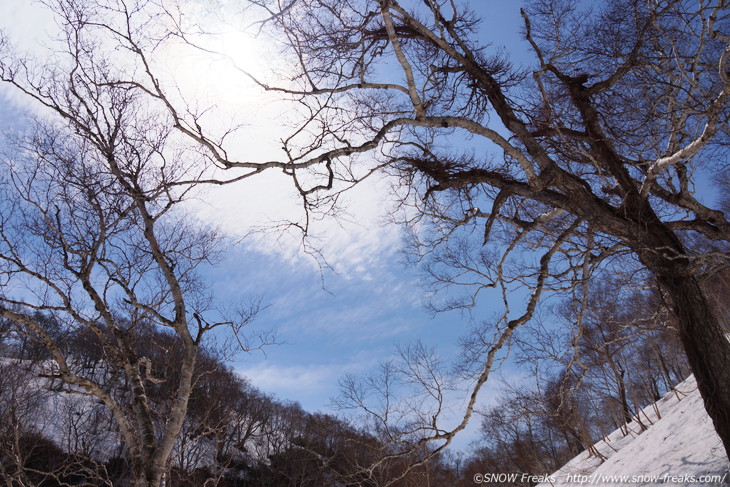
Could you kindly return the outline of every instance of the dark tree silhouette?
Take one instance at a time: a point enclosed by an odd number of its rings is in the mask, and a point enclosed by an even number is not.
[[[435,427],[424,438],[448,443],[471,416],[477,391],[487,379],[502,346],[508,344],[515,330],[533,317],[545,292],[571,290],[579,303],[584,302],[591,276],[619,258],[624,271],[652,274],[668,304],[708,412],[728,452],[730,440],[730,342],[702,284],[707,277],[728,266],[729,221],[720,204],[698,193],[698,184],[726,184],[730,82],[730,39],[727,0],[700,3],[682,0],[623,0],[596,5],[564,0],[535,0],[522,13],[525,37],[535,57],[530,69],[515,68],[509,55],[489,47],[474,14],[454,2],[427,0],[410,6],[394,0],[364,1],[356,5],[344,0],[306,0],[279,4],[262,0],[255,3],[268,10],[269,24],[280,30],[300,69],[289,85],[277,87],[261,82],[262,87],[298,96],[314,115],[302,124],[316,133],[317,146],[335,147],[322,155],[336,161],[350,154],[378,152],[377,160],[401,176],[416,211],[405,212],[419,240],[414,244],[436,286],[471,288],[468,300],[447,302],[445,308],[469,306],[487,289],[504,290],[505,304],[517,282],[530,290],[529,298],[513,301],[508,313],[474,332],[472,362],[481,364],[463,423],[448,431]],[[430,235],[419,224],[431,221]]]

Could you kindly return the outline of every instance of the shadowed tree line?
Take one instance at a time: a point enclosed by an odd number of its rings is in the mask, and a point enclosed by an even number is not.
[[[669,392],[690,374],[690,369],[682,350],[676,325],[655,291],[639,292],[623,283],[607,280],[592,289],[580,333],[568,336],[564,330],[576,322],[576,305],[573,301],[564,302],[554,310],[559,326],[554,323],[533,323],[531,340],[518,343],[518,357],[528,377],[518,384],[505,384],[497,403],[482,413],[482,437],[472,454],[462,461],[466,473],[501,472],[520,472],[543,475],[554,472],[578,454],[587,450],[590,456],[606,459],[592,445],[620,427],[628,435],[627,424],[643,432],[653,421],[640,412]],[[504,485],[533,485],[524,481]],[[661,418],[662,410],[655,409],[656,415]]]
[[[578,340],[563,331],[576,321],[576,306],[569,300],[555,307],[550,316],[531,325],[532,339],[516,345],[518,361],[528,377],[517,385],[505,383],[495,405],[481,411],[482,435],[468,452],[447,451],[416,468],[412,467],[426,452],[410,457],[398,454],[387,433],[374,422],[356,424],[327,414],[305,412],[297,403],[279,401],[258,391],[243,378],[230,371],[212,350],[201,350],[185,423],[164,475],[168,486],[216,485],[221,486],[422,486],[471,485],[474,473],[503,472],[537,475],[551,473],[584,450],[600,457],[591,445],[612,431],[630,422],[644,430],[652,422],[639,412],[665,394],[690,373],[673,321],[655,290],[639,291],[625,284],[608,280],[593,289]],[[2,406],[1,468],[7,486],[128,485],[133,474],[128,452],[108,411],[91,397],[74,394],[73,387],[37,371],[51,356],[41,347],[13,332],[6,319],[0,323],[4,375],[0,379]],[[155,381],[146,391],[152,407],[162,418],[178,382],[176,359],[180,345],[173,336],[141,326],[132,352],[146,359]],[[37,315],[70,358],[71,367],[82,369],[119,395],[129,394],[129,382],[104,361],[102,343],[85,329],[65,332],[51,315]],[[721,279],[710,283],[715,292],[726,292],[728,283]],[[388,462],[381,461],[387,454],[395,454]],[[526,481],[508,485],[535,485]]]
[[[200,353],[185,423],[163,477],[168,486],[339,486],[343,485],[374,486],[381,485],[408,466],[408,459],[390,462],[365,475],[362,469],[375,462],[386,446],[373,435],[331,415],[305,412],[297,403],[278,400],[259,391],[229,369],[211,351],[203,349]],[[4,371],[0,379],[0,477],[6,486],[130,485],[134,477],[130,455],[108,411],[96,400],[45,374],[39,375],[39,365],[51,358],[46,351],[8,331],[8,323],[4,319],[0,344]],[[150,371],[154,371],[154,386],[147,388],[147,398],[161,420],[177,385],[179,345],[174,336],[149,328],[137,335],[134,352],[148,359]],[[72,368],[83,369],[118,395],[130,394],[130,381],[104,361],[101,344],[87,331],[65,332],[58,328],[58,345],[67,351]],[[442,485],[448,473],[446,466],[435,463],[410,472],[398,486]],[[37,315],[36,320],[52,323],[53,317]]]
[[[55,14],[57,32],[45,57],[17,51],[5,34],[0,37],[0,80],[36,107],[27,127],[7,133],[0,163],[0,315],[17,359],[32,363],[34,379],[16,379],[3,404],[11,418],[3,466],[16,484],[66,481],[66,465],[108,484],[110,472],[137,487],[151,487],[199,475],[221,481],[257,442],[267,459],[256,467],[294,485],[335,481],[379,485],[441,481],[437,459],[478,412],[478,396],[492,373],[518,348],[537,383],[511,396],[519,407],[507,414],[488,413],[485,420],[502,435],[491,440],[526,457],[542,433],[549,450],[533,463],[551,462],[580,449],[612,425],[641,420],[636,411],[690,371],[695,374],[705,407],[727,451],[730,447],[730,343],[727,339],[726,275],[729,263],[728,171],[730,76],[730,20],[727,0],[616,0],[597,6],[571,0],[533,0],[521,11],[523,34],[532,51],[532,63],[524,68],[488,44],[467,2],[374,0],[251,0],[244,3],[257,12],[257,28],[274,42],[290,68],[275,85],[238,66],[244,78],[297,104],[295,127],[281,137],[280,159],[253,161],[229,143],[232,129],[216,129],[216,107],[193,102],[162,72],[161,45],[205,51],[196,42],[207,33],[178,5],[161,2],[106,0],[48,0],[43,4]],[[268,333],[246,338],[241,332],[259,312],[258,301],[221,307],[200,270],[218,261],[224,242],[216,230],[191,216],[186,202],[211,185],[233,184],[266,171],[282,171],[302,204],[299,215],[278,226],[301,232],[306,251],[311,220],[338,214],[341,192],[378,171],[394,177],[400,206],[392,217],[411,231],[408,255],[423,268],[435,311],[474,309],[486,298],[499,311],[476,319],[463,340],[463,354],[451,368],[420,342],[401,348],[400,358],[361,380],[345,377],[339,405],[365,414],[360,429],[342,429],[339,422],[308,426],[310,417],[284,407],[264,435],[245,427],[230,438],[228,425],[247,425],[259,402],[217,409],[205,398],[223,398],[225,388],[248,390],[217,364],[226,356],[210,347],[210,337],[224,335],[245,352],[275,341]],[[16,418],[33,416],[13,397],[45,388],[71,393],[63,437],[48,436],[61,450],[59,467],[25,468],[33,442]],[[469,391],[459,421],[444,423],[454,384],[467,382]],[[336,441],[310,436],[314,430],[353,440],[360,447],[349,450]],[[92,458],[116,440],[117,461]],[[102,423],[118,437],[99,436]],[[678,339],[688,363],[674,354]],[[79,410],[85,399],[101,407]],[[549,314],[552,302],[568,300]]]

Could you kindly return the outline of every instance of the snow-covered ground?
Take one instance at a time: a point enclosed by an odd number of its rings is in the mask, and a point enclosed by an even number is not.
[[[540,483],[537,487],[560,486],[602,485],[651,486],[655,485],[708,486],[730,485],[729,463],[721,443],[704,408],[694,377],[691,376],[677,387],[677,392],[670,392],[654,405],[648,406],[641,414],[641,420],[649,428],[642,433],[636,421],[629,424],[628,431],[619,429],[594,445],[607,459],[603,463],[596,457],[589,457],[588,452],[583,452],[551,476],[551,482]]]
[[[65,451],[87,455],[98,460],[106,460],[120,452],[120,443],[111,423],[106,408],[89,395],[72,393],[72,387],[63,385],[59,382],[38,375],[55,373],[57,369],[51,361],[36,362],[0,356],[0,421],[9,421],[12,413],[13,420],[25,432],[37,433],[50,440]]]
[[[11,413],[22,431],[36,433],[51,441],[62,450],[88,456],[96,460],[105,461],[122,454],[124,450],[116,427],[107,408],[94,397],[84,393],[74,393],[74,387],[43,377],[57,372],[57,366],[50,360],[37,362],[0,356],[0,424],[10,421]],[[173,461],[190,468],[213,465],[216,461],[217,450],[214,439],[201,435],[190,434],[196,427],[195,423],[185,423],[188,436],[180,437]],[[270,443],[254,438],[247,439],[243,449],[251,462],[269,463]],[[94,370],[82,370],[86,376],[104,383],[105,363],[99,362]],[[257,425],[245,423],[229,425],[242,431],[257,429]],[[288,441],[282,431],[275,439],[282,445]]]

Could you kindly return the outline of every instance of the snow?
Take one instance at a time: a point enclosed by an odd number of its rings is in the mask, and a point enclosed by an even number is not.
[[[38,374],[54,373],[57,369],[56,363],[49,360],[36,363],[21,359],[0,357],[0,369],[3,375],[0,387],[0,398],[4,398],[9,404],[0,404],[0,411],[9,414],[9,410],[2,411],[3,407],[11,406],[12,414],[18,415],[17,420],[22,429],[40,434],[54,443],[65,451],[87,454],[98,460],[107,460],[119,451],[119,440],[109,424],[107,410],[91,396],[87,394],[72,393],[73,388],[67,385],[62,387],[60,381],[53,381]]]
[[[19,423],[24,430],[40,434],[66,452],[85,454],[96,460],[106,461],[124,451],[120,436],[107,408],[94,397],[73,386],[49,379],[40,375],[57,373],[57,364],[51,360],[35,362],[27,360],[0,356],[0,425],[9,412],[6,404],[2,402],[5,397],[12,397],[19,409],[13,413],[20,414]],[[213,438],[199,435],[179,437],[173,460],[191,469],[215,465],[218,451]],[[271,452],[271,444],[255,438],[248,438],[242,450],[251,462],[268,463]],[[83,370],[86,376],[103,382],[107,367],[103,361],[92,370]],[[268,442],[277,441],[282,445],[288,441],[284,433],[272,431]],[[231,428],[247,430],[250,426],[242,420],[240,425],[229,424]],[[185,426],[189,433],[195,429],[195,424]],[[69,363],[83,367],[77,363],[70,359]]]
[[[551,481],[538,484],[538,487],[595,485],[628,486],[711,486],[730,485],[730,466],[723,447],[704,408],[694,377],[690,377],[662,399],[642,411],[639,418],[649,428],[642,433],[637,419],[615,431],[594,445],[607,459],[602,463],[600,459],[583,452],[549,477]],[[39,400],[28,420],[35,429],[67,450],[73,450],[72,442],[78,438],[69,432],[91,433],[94,425],[93,414],[95,409],[103,408],[89,396],[72,394],[67,390],[52,390],[48,379],[37,377],[29,363],[21,360],[0,358],[0,370],[6,370],[6,380],[14,370],[22,379],[15,383],[15,398],[21,401]],[[117,451],[119,440],[114,433],[103,429],[91,435],[91,453],[98,458],[107,458]],[[267,445],[246,444],[254,456],[265,462]],[[189,453],[202,455],[191,463],[205,463],[208,455],[194,448]],[[207,445],[197,445],[204,450]]]
[[[684,485],[707,486],[730,485],[729,464],[723,446],[704,408],[694,377],[691,376],[656,403],[645,408],[640,415],[640,420],[649,428],[643,432],[636,420],[615,431],[594,445],[607,459],[602,463],[598,457],[589,457],[588,452],[583,452],[550,476],[550,482],[539,483],[537,487],[592,485],[623,485],[640,486],[663,485],[680,486]]]

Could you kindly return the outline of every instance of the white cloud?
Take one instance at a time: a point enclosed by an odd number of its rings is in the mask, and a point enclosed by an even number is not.
[[[336,380],[338,374],[341,369],[340,365],[298,365],[286,366],[270,364],[260,364],[254,367],[238,369],[237,372],[247,377],[257,386],[269,391],[291,391],[291,394],[282,394],[286,397],[296,397],[300,391],[310,392],[316,389],[322,389],[329,385]]]
[[[218,226],[228,235],[234,238],[245,238],[249,245],[266,254],[276,254],[291,267],[308,262],[311,272],[317,264],[315,259],[302,259],[302,233],[298,228],[285,224],[291,221],[300,222],[304,220],[301,198],[296,192],[290,179],[281,173],[262,173],[249,180],[241,181],[227,186],[211,188],[205,195],[193,204],[193,209],[200,218]],[[400,244],[401,230],[396,225],[383,223],[390,210],[387,203],[389,190],[387,181],[367,180],[349,191],[343,197],[348,213],[342,217],[332,216],[319,220],[311,220],[308,241],[324,258],[336,273],[348,279],[377,280],[392,265]]]
[[[278,397],[284,399],[296,398],[309,410],[326,409],[330,398],[334,397],[338,391],[338,381],[347,373],[359,374],[377,365],[378,358],[369,354],[361,353],[354,356],[348,361],[332,363],[318,363],[287,365],[275,364],[264,362],[249,366],[242,366],[235,368],[236,372],[248,378],[254,386],[265,392],[274,394]]]
[[[241,126],[226,139],[226,148],[231,160],[248,161],[286,160],[280,143],[302,119],[295,103],[281,100],[278,95],[265,92],[239,72],[227,60],[206,58],[202,54],[172,42],[155,50],[153,58],[158,77],[168,84],[168,94],[178,100],[180,112],[185,107],[212,108],[199,120],[206,132],[215,136],[234,126]],[[399,244],[400,231],[396,226],[383,224],[384,218],[391,210],[388,203],[390,191],[388,179],[371,178],[344,194],[340,200],[346,211],[341,218],[312,219],[310,244],[318,249],[337,272],[346,277],[368,280],[378,280],[380,268],[390,261]],[[225,186],[210,187],[198,201],[192,202],[193,211],[201,218],[219,226],[228,235],[239,237],[249,234],[253,228],[273,228],[277,222],[302,221],[304,217],[300,198],[290,178],[279,171],[266,171],[249,179]],[[3,4],[4,15],[0,25],[22,51],[45,53],[38,39],[55,36],[59,28],[48,9],[37,3],[18,0],[6,0]],[[263,73],[270,67],[272,56],[265,48],[263,41],[235,32],[235,26],[223,26],[221,39],[207,39],[208,47],[225,50],[242,67]],[[290,226],[288,233],[280,229],[250,236],[250,242],[264,252],[277,254],[291,264],[301,256],[301,235]],[[39,106],[6,86],[1,86],[2,94],[24,109],[36,110]],[[237,21],[232,12],[225,20],[231,25]],[[372,164],[364,157],[360,161],[365,165]]]

